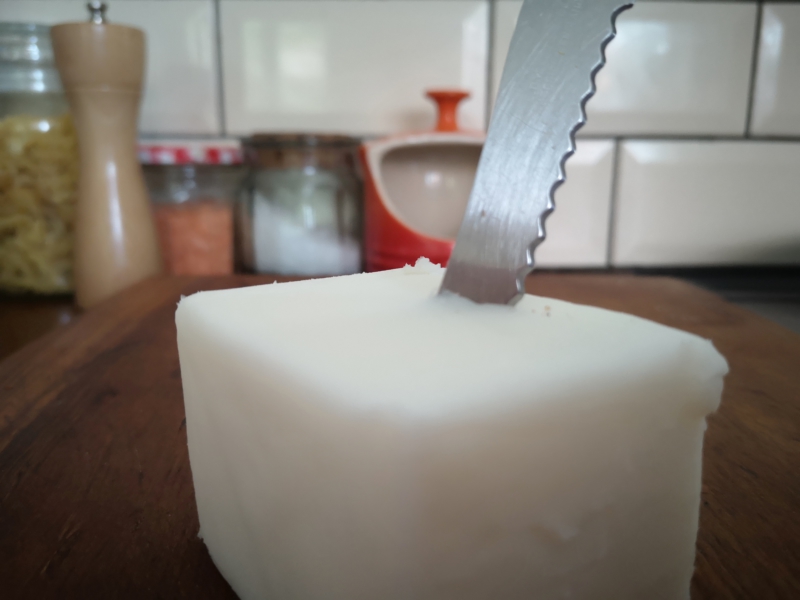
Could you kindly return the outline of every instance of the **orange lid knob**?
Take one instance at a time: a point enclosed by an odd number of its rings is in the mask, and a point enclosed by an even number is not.
[[[462,90],[427,90],[426,95],[436,103],[438,108],[438,121],[435,130],[450,132],[459,130],[456,116],[458,104],[464,99],[470,96],[469,92]]]

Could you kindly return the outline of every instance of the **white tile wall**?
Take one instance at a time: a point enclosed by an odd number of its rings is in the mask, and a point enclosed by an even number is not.
[[[145,134],[222,134],[219,121],[217,75],[215,67],[213,0],[115,0],[110,3],[108,14],[109,21],[136,26],[144,29],[147,35],[147,72],[140,118],[140,130]],[[0,5],[0,21],[29,21],[49,24],[67,21],[81,21],[87,19],[86,2],[81,0],[1,0]]]
[[[587,123],[580,134],[625,135],[678,134],[708,135],[742,134],[745,128],[756,19],[756,2],[640,2],[617,19],[617,36],[607,48],[607,65],[596,77],[597,93],[587,106]],[[496,93],[514,26],[522,3],[518,0],[498,0],[495,21],[493,63],[493,93]]]
[[[537,248],[535,256],[537,267],[602,267],[607,265],[607,252],[614,157],[614,142],[610,140],[578,140],[576,152],[566,163],[566,182],[556,191],[555,198],[556,209],[546,221],[547,239]]]
[[[465,128],[482,129],[485,112],[488,12],[487,1],[431,0],[336,1],[301,0],[242,0],[222,2],[223,59],[226,95],[226,117],[229,131],[238,134],[255,130],[328,131],[369,134],[433,127],[435,110],[424,97],[425,88],[452,87],[468,89],[473,96],[463,103],[459,116]]]
[[[797,194],[800,157],[800,0],[759,4],[753,0],[687,1],[638,0],[636,7],[619,18],[619,36],[608,49],[608,66],[598,75],[599,92],[589,104],[589,122],[582,135],[622,139],[616,166],[613,141],[581,139],[577,155],[568,162],[568,181],[557,193],[558,210],[548,221],[549,240],[536,252],[540,266],[604,266],[609,248],[617,265],[658,265],[772,262],[800,262]],[[258,130],[310,130],[372,135],[431,127],[435,109],[423,96],[423,89],[434,86],[468,87],[475,95],[460,111],[463,126],[483,128],[488,100],[493,97],[521,1],[511,0],[111,0],[109,19],[145,28],[149,40],[148,73],[140,126],[144,135],[176,137],[242,135]],[[0,0],[0,20],[23,20],[49,23],[85,19],[85,0]],[[745,126],[750,121],[750,135],[791,140],[796,143],[746,141]],[[609,229],[609,205],[616,206],[614,226]],[[702,141],[722,136],[730,141]]]
[[[773,135],[777,136],[800,135],[800,4],[794,3],[764,4],[763,10],[758,58],[758,65],[751,130],[754,135]]]
[[[800,263],[800,167],[800,143],[739,141],[725,142],[703,141],[626,141],[622,146],[615,219],[615,239],[613,249],[613,263],[619,266],[650,265],[775,264]]]
[[[213,2],[209,0],[115,0],[108,11],[111,17],[116,13],[119,22],[141,27],[146,30],[148,37],[148,70],[144,103],[142,107],[141,128],[143,132],[173,134],[183,133],[200,134],[218,134],[222,132],[219,120],[218,77],[216,70]]]

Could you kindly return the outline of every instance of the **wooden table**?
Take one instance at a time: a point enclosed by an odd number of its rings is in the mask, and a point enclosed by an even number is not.
[[[33,340],[50,331],[68,324],[81,312],[74,305],[71,296],[54,296],[50,297],[24,296],[15,296],[1,295],[0,300],[0,360],[11,354]]]
[[[47,334],[0,363],[0,598],[235,598],[197,537],[198,524],[189,465],[173,315],[179,296],[203,289],[248,285],[265,281],[240,276],[216,279],[164,278],[148,281],[78,317],[72,324]],[[693,599],[800,599],[800,336],[678,280],[617,275],[540,274],[531,279],[529,289],[540,294],[629,312],[711,338],[731,364],[721,409],[710,418],[705,450],[703,495],[696,574],[692,589]]]

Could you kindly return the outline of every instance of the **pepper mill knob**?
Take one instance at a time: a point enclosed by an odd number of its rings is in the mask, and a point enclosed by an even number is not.
[[[99,0],[94,0],[86,4],[90,14],[89,21],[96,24],[103,24],[108,22],[106,17],[107,5]]]
[[[77,305],[89,307],[160,271],[161,261],[149,198],[137,154],[137,122],[144,73],[145,35],[140,29],[106,22],[104,3],[94,1],[88,3],[91,20],[78,23],[66,23],[53,26],[51,32],[55,58],[78,134],[80,167],[75,227],[74,273]]]

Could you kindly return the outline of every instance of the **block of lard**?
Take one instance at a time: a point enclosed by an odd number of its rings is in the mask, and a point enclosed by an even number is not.
[[[436,296],[443,271],[422,261],[415,266],[387,272],[201,293],[182,299],[176,314],[189,450],[202,536],[217,567],[242,599],[307,600],[477,599],[672,600],[689,598],[700,503],[702,446],[706,416],[719,405],[726,362],[707,340],[636,317],[529,295],[514,307],[477,305],[461,298]]]

